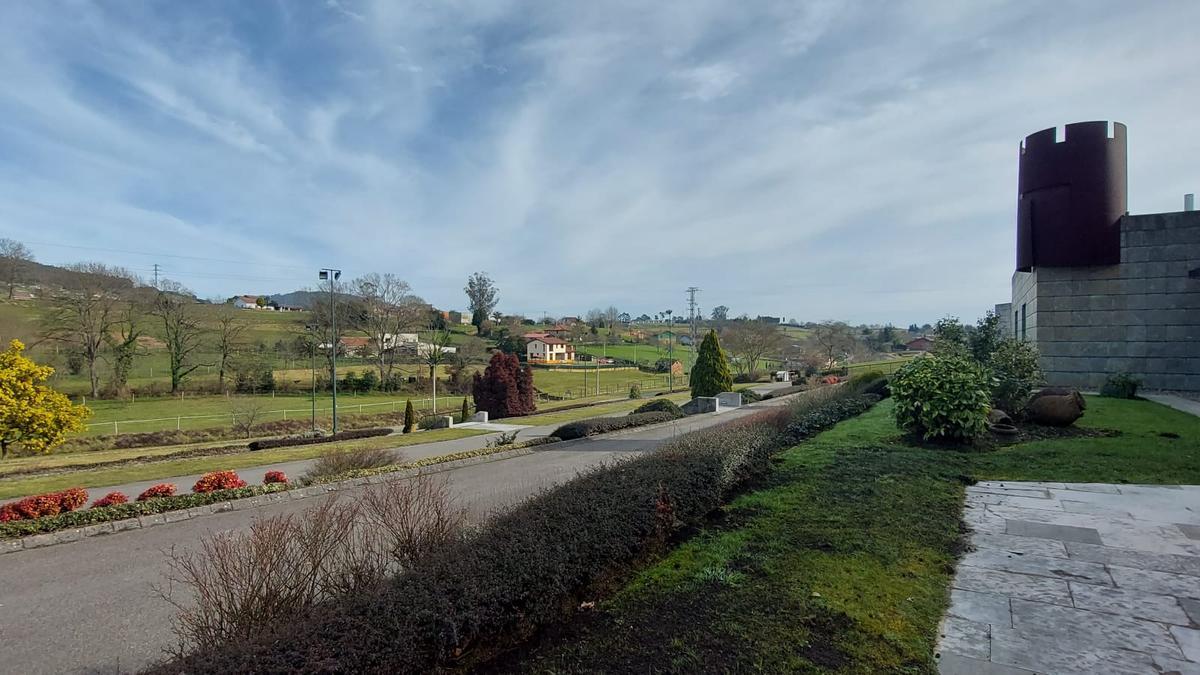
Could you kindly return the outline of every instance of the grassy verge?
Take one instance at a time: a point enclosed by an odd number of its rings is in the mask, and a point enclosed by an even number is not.
[[[759,489],[736,498],[707,526],[567,626],[493,669],[568,672],[726,672],[759,671],[936,672],[934,653],[937,625],[947,604],[947,589],[962,542],[959,524],[964,485],[974,478],[1066,481],[1200,482],[1200,420],[1150,402],[1090,398],[1085,427],[1120,429],[1116,437],[1067,437],[1038,440],[985,452],[916,447],[903,443],[892,422],[890,401],[782,454],[776,469]]]
[[[580,419],[625,413],[655,398],[666,398],[680,404],[691,399],[690,394],[686,393],[677,393],[660,397],[649,397],[641,399],[633,399],[562,411],[550,411],[524,417],[503,419],[496,422],[535,426],[560,424]]]
[[[389,448],[457,439],[489,433],[484,431],[450,428],[400,436],[390,436],[331,443],[213,456],[206,456],[129,465],[108,469],[86,470],[40,477],[0,480],[0,499],[43,493],[77,486],[84,487],[104,486],[200,473],[220,469],[239,469],[314,458],[331,449]]]

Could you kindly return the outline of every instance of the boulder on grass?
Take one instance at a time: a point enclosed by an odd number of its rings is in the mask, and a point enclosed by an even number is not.
[[[1029,419],[1038,424],[1064,427],[1072,424],[1083,415],[1086,404],[1081,394],[1077,391],[1070,391],[1070,393],[1062,395],[1040,393],[1033,398],[1026,408],[1026,412]]]
[[[1078,391],[1074,389],[1066,387],[1046,387],[1032,394],[1027,405],[1031,405],[1035,399],[1045,396],[1065,396],[1078,395]],[[1086,403],[1080,395],[1080,403],[1082,408],[1086,410]]]

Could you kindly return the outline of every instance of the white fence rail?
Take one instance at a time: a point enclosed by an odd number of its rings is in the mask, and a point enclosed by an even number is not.
[[[187,428],[196,428],[191,422],[199,420],[218,422],[231,422],[236,416],[235,412],[198,415],[182,415],[167,417],[139,419],[127,419],[89,423],[87,427],[89,431],[114,434],[182,430],[187,422]],[[400,412],[410,399],[419,412],[432,406],[433,399],[429,397],[418,399],[403,398],[373,403],[353,403],[353,396],[347,396],[348,402],[339,402],[337,411],[341,414],[375,413],[382,412]],[[631,382],[603,384],[598,388],[593,385],[576,389],[567,389],[562,396],[549,396],[539,393],[537,397],[539,401],[570,400],[600,396],[628,395]],[[300,408],[286,408],[260,411],[256,415],[256,422],[308,419],[313,415],[312,405]],[[662,391],[668,389],[668,380],[664,375],[637,381],[643,392]],[[455,413],[463,396],[451,394],[438,397],[439,408]],[[332,405],[321,405],[316,408],[317,416],[329,416],[332,412]],[[673,383],[676,388],[687,386],[686,377],[677,377]]]

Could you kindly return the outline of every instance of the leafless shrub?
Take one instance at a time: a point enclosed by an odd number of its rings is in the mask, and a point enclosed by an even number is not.
[[[239,396],[231,399],[229,406],[233,430],[242,437],[249,438],[255,426],[266,412],[266,403],[264,399],[252,396]]]
[[[370,486],[352,500],[333,497],[299,514],[290,514],[257,520],[247,531],[218,533],[201,541],[199,550],[170,551],[166,599],[177,608],[174,626],[182,652],[190,647],[209,647],[252,636],[274,622],[298,616],[321,601],[368,588],[405,569],[462,535],[466,522],[465,511],[455,506],[444,478],[426,475]],[[177,586],[191,593],[174,593]]]
[[[304,482],[310,482],[317,478],[342,474],[349,471],[363,469],[370,469],[399,463],[401,459],[399,453],[390,450],[364,448],[366,449],[332,449],[322,454],[307,471],[303,478]]]
[[[365,490],[360,502],[363,519],[370,530],[379,533],[381,540],[378,545],[383,547],[398,566],[409,566],[460,536],[466,523],[466,511],[454,506],[447,479],[423,474],[414,479],[396,479],[380,485],[370,486]]]

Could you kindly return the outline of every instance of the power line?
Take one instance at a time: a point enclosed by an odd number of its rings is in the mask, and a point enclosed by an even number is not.
[[[257,262],[246,260],[234,260],[157,252],[140,251],[92,246],[87,246],[35,241],[26,241],[28,245],[54,247],[90,251],[156,257],[161,257],[242,265],[253,265],[259,267],[274,267],[285,269],[308,270],[308,267]]]
[[[692,286],[687,289],[688,297],[690,330],[691,334],[691,366],[693,369],[695,364],[697,347],[697,325],[696,302],[696,293],[702,290],[697,287]],[[690,373],[692,368],[689,368]]]

